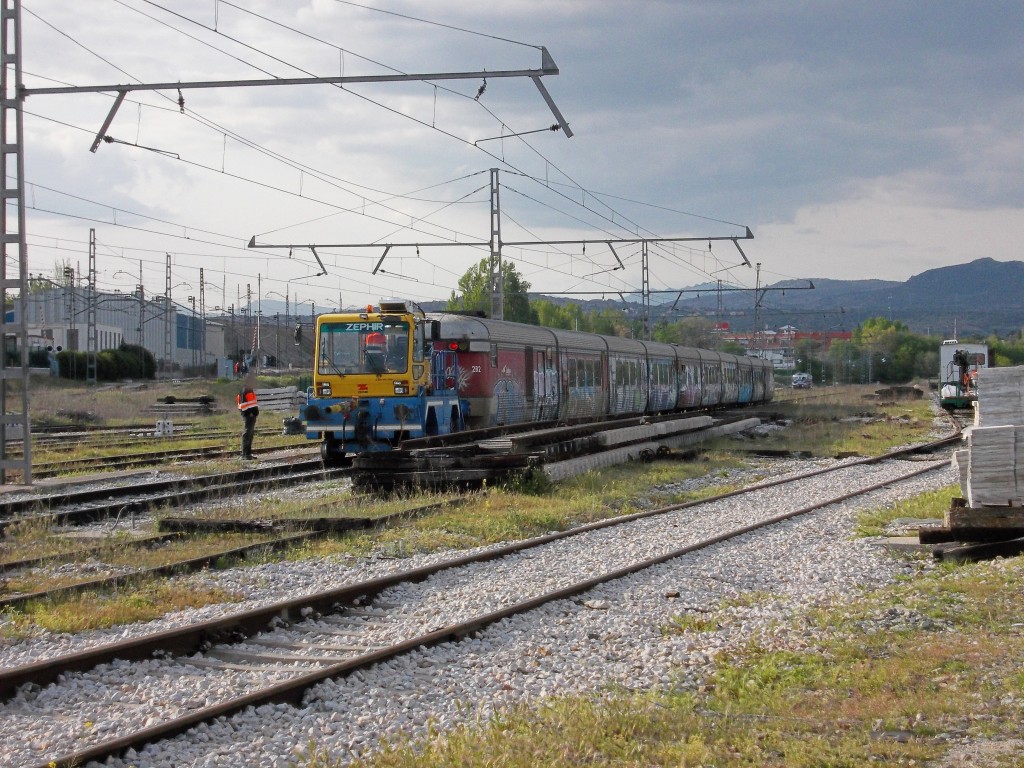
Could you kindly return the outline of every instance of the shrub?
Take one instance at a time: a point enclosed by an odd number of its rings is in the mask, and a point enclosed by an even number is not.
[[[154,379],[156,371],[156,361],[152,353],[137,345],[122,344],[118,350],[104,350],[97,353],[96,366],[96,376],[98,380],[113,381],[129,378],[138,379]],[[87,353],[79,351],[65,351],[57,353],[61,377],[66,379],[85,380],[88,372]]]

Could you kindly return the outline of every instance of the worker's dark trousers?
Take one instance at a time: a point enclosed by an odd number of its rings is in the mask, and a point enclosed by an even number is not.
[[[251,411],[247,411],[242,414],[243,419],[242,454],[243,458],[252,458],[252,448],[257,417],[257,413]]]

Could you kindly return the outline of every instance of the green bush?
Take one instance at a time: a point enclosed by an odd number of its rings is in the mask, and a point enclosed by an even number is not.
[[[29,366],[36,368],[49,368],[49,353],[43,349],[32,349],[29,353]]]
[[[154,379],[156,371],[156,361],[151,353],[137,345],[122,344],[118,350],[104,350],[98,353],[96,359],[96,379],[104,381],[114,381],[128,378],[137,379]],[[62,351],[57,354],[61,377],[66,379],[85,380],[87,376],[87,353],[78,351]]]

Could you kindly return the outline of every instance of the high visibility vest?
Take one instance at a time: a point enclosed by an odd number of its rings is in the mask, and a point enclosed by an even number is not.
[[[236,396],[236,403],[239,410],[244,412],[257,407],[257,401],[255,393],[250,389],[246,389],[244,392]]]

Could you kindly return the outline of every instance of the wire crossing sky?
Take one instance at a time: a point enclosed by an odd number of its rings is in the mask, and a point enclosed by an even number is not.
[[[574,134],[552,131],[553,116],[530,78],[129,93],[96,153],[88,151],[113,102],[110,94],[40,95],[26,99],[26,171],[30,270],[51,276],[59,263],[85,269],[90,228],[97,229],[99,282],[102,289],[133,291],[141,268],[148,290],[162,291],[167,253],[182,297],[196,293],[203,267],[207,307],[237,305],[247,286],[321,307],[362,305],[389,296],[446,300],[464,271],[489,253],[486,248],[437,245],[486,241],[490,231],[489,168],[500,168],[501,236],[507,242],[588,240],[589,245],[519,246],[502,249],[537,293],[639,291],[641,247],[601,244],[621,237],[741,237],[749,225],[755,236],[742,250],[762,267],[761,284],[789,278],[902,280],[928,269],[983,258],[1018,260],[1024,229],[1019,41],[1024,30],[1024,7],[1019,2],[767,3],[513,1],[494,8],[460,2],[343,2],[339,0],[92,0],[25,0],[22,49],[26,87],[539,69],[544,45],[560,71],[542,80]],[[651,290],[671,290],[713,282],[752,287],[756,279],[731,242],[651,245]],[[244,246],[254,234],[261,243],[379,243],[380,249],[317,249],[327,275],[308,248],[253,251]],[[388,242],[431,245],[392,249],[376,274],[374,267]]]

